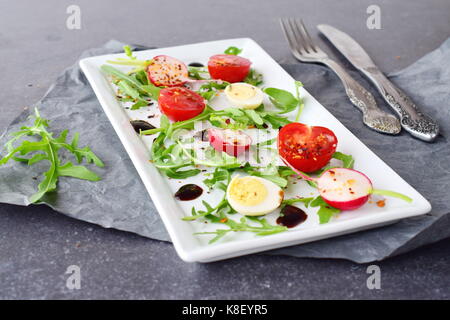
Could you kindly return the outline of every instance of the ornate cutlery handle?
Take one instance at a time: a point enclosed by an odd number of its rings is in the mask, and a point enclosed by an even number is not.
[[[401,130],[400,123],[396,117],[381,110],[379,108],[372,94],[363,87],[348,74],[343,67],[333,60],[326,58],[321,60],[321,62],[329,67],[338,75],[344,86],[346,93],[353,105],[355,105],[363,114],[363,121],[365,125],[376,131],[389,134],[398,134]]]
[[[379,71],[376,67],[367,69],[361,70],[375,85],[386,101],[398,114],[400,118],[402,127],[415,137],[425,141],[431,142],[436,138],[439,133],[439,126],[436,121],[421,112],[409,97],[408,97]]]

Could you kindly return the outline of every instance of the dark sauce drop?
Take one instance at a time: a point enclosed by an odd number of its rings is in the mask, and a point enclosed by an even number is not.
[[[188,201],[193,200],[197,198],[203,193],[203,189],[197,185],[193,184],[187,184],[183,186],[182,186],[174,195],[176,199],[183,201]]]
[[[195,67],[203,67],[205,66],[201,63],[197,62],[192,62],[188,64],[188,66]]]
[[[132,120],[130,122],[134,129],[138,134],[141,131],[153,129],[155,128],[155,127],[146,121],[142,120]]]
[[[286,205],[281,211],[281,215],[277,218],[276,223],[280,225],[284,226],[288,228],[292,228],[302,223],[307,219],[307,215],[303,210],[291,205]]]

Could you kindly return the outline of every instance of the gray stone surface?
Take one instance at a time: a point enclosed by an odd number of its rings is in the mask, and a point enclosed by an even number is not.
[[[368,290],[366,286],[366,266],[338,260],[316,260],[256,255],[210,264],[186,264],[179,259],[170,244],[142,238],[132,234],[102,228],[62,216],[43,206],[26,208],[8,205],[0,205],[0,298],[179,298],[204,299],[208,298],[241,299],[285,298],[289,299],[324,298],[449,298],[449,239],[379,263],[382,274],[382,290]],[[156,1],[64,1],[50,0],[39,2],[10,0],[0,2],[0,102],[0,128],[6,126],[23,108],[38,100],[63,69],[74,62],[82,50],[98,46],[110,38],[160,47],[217,39],[247,36],[255,39],[276,59],[282,62],[292,61],[277,22],[277,17],[294,15],[303,17],[308,25],[327,23],[348,31],[369,51],[382,70],[389,72],[403,68],[435,48],[450,35],[450,2],[444,0],[422,1],[377,1],[382,13],[382,30],[366,29],[366,8],[375,1],[265,1],[251,0],[240,6],[240,1],[175,1],[160,3]],[[82,274],[82,289],[71,291],[65,287],[65,269],[71,264],[80,265]],[[74,2],[82,8],[82,29],[70,31],[66,27],[66,7]]]

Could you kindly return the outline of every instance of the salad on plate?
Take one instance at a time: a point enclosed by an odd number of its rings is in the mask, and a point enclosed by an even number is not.
[[[294,81],[294,93],[276,87],[265,87],[263,75],[252,67],[252,61],[242,56],[242,50],[236,47],[225,48],[224,52],[212,55],[205,64],[195,61],[184,62],[168,55],[160,55],[144,60],[137,59],[129,46],[124,46],[126,57],[108,61],[101,68],[115,89],[116,97],[131,118],[130,123],[149,148],[149,160],[166,178],[185,183],[174,193],[174,198],[184,203],[196,200],[188,215],[181,217],[186,223],[199,222],[216,226],[196,235],[210,236],[210,243],[218,241],[228,234],[236,232],[250,232],[262,236],[283,232],[293,228],[298,228],[313,214],[318,215],[320,225],[338,219],[341,212],[357,209],[365,205],[384,207],[387,195],[409,202],[413,201],[407,196],[393,191],[376,189],[365,174],[352,168],[356,160],[350,155],[339,151],[339,138],[328,128],[302,122],[304,100],[301,95],[302,82]],[[214,203],[199,199],[212,192],[217,195]],[[201,177],[201,183],[193,183],[193,178]],[[140,119],[134,120],[138,111]],[[376,202],[371,195],[378,195]]]

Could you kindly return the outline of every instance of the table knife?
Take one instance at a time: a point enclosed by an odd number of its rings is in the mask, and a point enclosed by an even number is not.
[[[391,82],[379,69],[372,60],[364,49],[352,38],[347,34],[329,25],[322,24],[317,26],[320,31],[352,64],[357,69],[361,72],[373,82],[387,103],[393,108],[400,118],[400,122],[403,128],[413,136],[419,139],[430,142],[434,140],[439,133],[439,126],[435,120],[421,112],[411,99]]]

